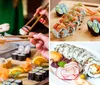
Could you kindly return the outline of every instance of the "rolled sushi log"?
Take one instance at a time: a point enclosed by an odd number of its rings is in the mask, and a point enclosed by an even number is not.
[[[68,9],[65,4],[59,4],[57,5],[56,5],[55,9],[57,16],[61,16],[69,11],[68,10]]]

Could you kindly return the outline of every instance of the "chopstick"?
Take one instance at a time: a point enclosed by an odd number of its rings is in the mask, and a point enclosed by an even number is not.
[[[99,6],[94,5],[86,4],[83,5],[89,7],[93,7],[97,8]]]
[[[31,37],[33,36],[25,35],[16,35],[14,36],[3,36],[6,38],[24,38]]]
[[[43,15],[40,15],[38,18],[30,28],[30,30],[34,27]],[[32,22],[33,20],[37,15],[36,15],[30,19],[25,25],[26,26]],[[46,9],[47,11],[49,3],[48,3],[42,8],[45,9]]]
[[[4,42],[16,42],[25,41],[29,41],[29,39],[21,39],[19,40],[7,40]]]

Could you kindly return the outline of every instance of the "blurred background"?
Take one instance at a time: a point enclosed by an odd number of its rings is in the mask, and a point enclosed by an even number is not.
[[[100,4],[100,0],[68,0],[70,1],[78,1],[87,2],[96,3]],[[50,0],[50,6],[51,4],[50,9],[52,10],[59,1],[62,1],[60,0]],[[67,1],[67,0],[66,0],[66,1]]]
[[[10,29],[11,30],[7,31],[7,33],[15,35],[19,34],[19,29],[24,26],[24,24],[30,20],[33,16],[33,15],[38,7],[40,7],[40,6],[45,4],[47,0],[0,0],[0,24],[9,23],[10,25]],[[48,33],[48,29],[42,24],[39,22],[37,24],[32,31],[46,33]],[[34,23],[34,21],[30,24],[30,25]]]

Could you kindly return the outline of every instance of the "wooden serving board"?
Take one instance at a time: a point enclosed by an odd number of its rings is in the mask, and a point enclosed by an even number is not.
[[[28,79],[28,73],[23,73],[25,74],[22,74],[17,78],[20,79],[23,81],[23,85],[45,85],[43,84],[48,85],[49,79],[47,78],[44,80],[40,82],[29,80]],[[12,58],[8,58],[8,61],[10,59],[12,61],[13,67],[19,65],[24,64],[26,62],[24,61],[12,60]],[[35,49],[31,49],[31,59],[32,59],[37,56],[40,55],[42,55]]]
[[[95,37],[92,35],[91,34],[88,30],[87,25],[87,21],[92,17],[94,16],[85,16],[85,17],[81,25],[81,26],[78,27],[76,31],[75,31],[73,35],[65,37],[66,38],[59,38],[59,39],[54,36],[52,32],[52,29],[55,23],[56,25],[57,21],[58,23],[61,17],[57,17],[55,10],[55,9],[54,7],[50,14],[50,40],[53,41],[100,41],[100,36],[96,37]],[[59,2],[59,4],[63,3],[67,5],[68,9],[69,12],[73,6],[75,6],[73,5],[81,2],[73,1],[71,1],[63,0]],[[96,6],[98,7],[87,7],[93,10],[97,10],[100,6],[100,2],[99,4],[95,4],[91,3],[82,2],[80,3],[91,5]],[[99,17],[100,17],[100,16],[96,16]]]

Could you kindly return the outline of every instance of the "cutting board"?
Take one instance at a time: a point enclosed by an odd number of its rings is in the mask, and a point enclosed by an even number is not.
[[[23,85],[45,85],[43,84],[48,85],[49,79],[47,78],[44,80],[40,82],[29,80],[28,79],[28,73],[23,73],[25,74],[21,74],[17,79],[21,79],[23,81]],[[12,59],[13,58],[8,58],[8,61],[10,59],[12,62],[13,66],[15,66],[20,65],[25,63],[25,61],[12,60]],[[31,49],[31,59],[34,59],[32,58],[39,56],[37,55],[42,55],[35,49]]]
[[[50,40],[53,41],[100,41],[100,36],[96,37],[95,37],[92,35],[91,34],[88,30],[87,25],[87,21],[92,17],[94,16],[85,16],[85,17],[81,25],[81,26],[78,27],[76,31],[75,31],[73,35],[65,37],[66,38],[59,38],[59,39],[54,36],[52,32],[52,29],[55,23],[56,25],[57,21],[58,23],[61,17],[57,17],[55,10],[55,9],[54,7],[50,14]],[[75,6],[73,5],[81,2],[77,1],[79,2],[75,1],[71,1],[63,0],[58,3],[59,4],[63,3],[68,7],[68,11],[70,11],[73,6]],[[96,4],[90,3],[82,2],[80,3],[92,5],[94,6],[98,6],[96,7],[91,7],[87,6],[87,8],[89,8],[93,10],[97,10],[100,5],[100,3]],[[96,16],[99,17],[100,17],[100,16]]]

